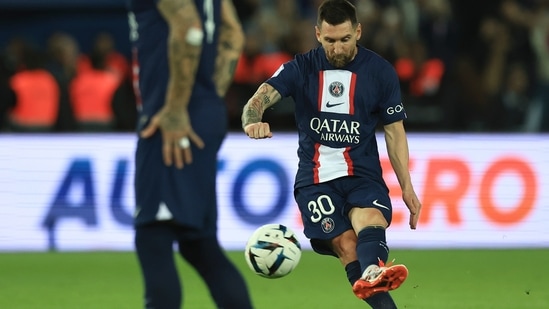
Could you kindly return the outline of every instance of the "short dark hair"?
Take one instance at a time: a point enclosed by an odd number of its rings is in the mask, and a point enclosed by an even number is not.
[[[319,6],[318,10],[317,25],[320,27],[323,21],[324,21],[331,25],[338,25],[350,20],[354,28],[358,23],[356,13],[356,9],[354,5],[350,2],[346,0],[326,0]]]

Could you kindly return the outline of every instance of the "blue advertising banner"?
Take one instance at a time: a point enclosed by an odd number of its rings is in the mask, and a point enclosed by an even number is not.
[[[393,248],[492,248],[549,247],[549,155],[549,135],[493,135],[409,134],[411,173],[415,188],[423,207],[418,229],[413,231],[408,228],[408,211],[401,198],[401,192],[387,157],[383,136],[378,137],[381,162],[393,205],[393,221],[387,238]],[[134,209],[133,176],[133,160],[136,138],[133,134],[16,135],[2,134],[0,138],[0,251],[93,250],[131,250],[133,234],[132,221]],[[230,133],[218,156],[219,239],[226,249],[242,249],[251,233],[260,225],[270,223],[285,224],[294,230],[305,248],[311,247],[302,233],[301,219],[293,197],[293,183],[297,162],[297,135],[280,132],[270,139],[252,140],[240,133]]]

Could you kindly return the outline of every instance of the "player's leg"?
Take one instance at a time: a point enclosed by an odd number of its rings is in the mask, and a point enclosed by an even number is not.
[[[354,284],[353,289],[357,297],[364,299],[368,298],[377,293],[390,291],[399,287],[406,278],[408,274],[407,268],[403,265],[390,265],[384,266],[388,258],[389,250],[386,241],[386,230],[387,222],[383,215],[378,209],[370,208],[353,208],[349,213],[354,228],[358,231],[356,248],[358,259],[363,270],[361,278]]]
[[[348,215],[354,230],[357,234],[357,255],[361,266],[362,274],[361,279],[355,282],[353,289],[358,297],[364,299],[381,292],[386,292],[398,288],[407,277],[408,271],[404,265],[386,265],[389,253],[389,248],[386,242],[386,229],[392,221],[392,207],[387,188],[376,182],[369,182],[365,179],[349,178],[345,183],[348,194],[347,198]]]
[[[352,284],[360,278],[362,273],[356,252],[357,236],[346,213],[345,207],[347,199],[340,194],[341,191],[338,185],[346,180],[340,179],[331,182],[299,188],[295,190],[294,195],[300,210],[304,227],[304,233],[309,238],[313,250],[317,253],[324,255],[330,255],[338,258],[347,271],[348,280]]]
[[[360,263],[357,259],[357,237],[354,230],[349,230],[337,236],[334,239],[330,240],[330,248],[334,251],[345,268],[348,280],[352,286],[361,278],[363,272]],[[381,292],[364,299],[373,309],[396,309],[396,306],[391,296],[386,292]]]
[[[185,240],[179,241],[179,250],[181,254],[198,272],[205,282],[218,308],[229,309],[252,309],[251,301],[246,284],[242,276],[238,270],[227,257],[220,246],[215,235],[210,237],[192,240]]]
[[[164,309],[180,309],[182,298],[181,286],[175,264],[173,252],[173,245],[175,238],[174,233],[169,225],[165,223],[158,222],[153,224],[145,225],[136,227],[135,240],[136,251],[144,280],[145,288],[145,308]]]
[[[388,292],[382,292],[373,295],[363,300],[367,303],[374,309],[397,309],[396,305]],[[349,281],[352,286],[361,278],[362,272],[359,260],[355,260],[345,266],[346,273]]]

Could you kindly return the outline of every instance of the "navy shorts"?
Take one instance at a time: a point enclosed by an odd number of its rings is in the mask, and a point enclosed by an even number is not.
[[[392,207],[386,184],[359,177],[343,177],[328,182],[299,188],[293,192],[300,211],[304,227],[304,235],[310,239],[313,249],[320,254],[334,255],[333,251],[326,245],[327,241],[332,239],[353,227],[347,215],[352,207],[369,208],[376,208],[380,210],[390,225],[392,217]]]
[[[192,145],[193,161],[191,165],[185,165],[183,169],[178,169],[174,166],[167,167],[163,162],[162,151],[162,136],[159,132],[147,139],[140,138],[136,150],[136,168],[134,181],[136,202],[136,213],[134,224],[138,226],[153,223],[163,219],[158,217],[160,205],[165,205],[173,217],[170,221],[175,224],[186,227],[189,231],[193,230],[196,235],[205,236],[215,235],[217,227],[217,196],[216,191],[217,157],[218,153],[226,134],[227,126],[225,106],[217,108],[211,106],[191,112],[192,125],[196,133],[201,137],[205,144],[204,149],[199,149]]]

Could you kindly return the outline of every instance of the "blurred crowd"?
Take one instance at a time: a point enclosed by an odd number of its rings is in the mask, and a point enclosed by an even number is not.
[[[406,125],[409,131],[456,132],[549,132],[549,0],[354,0],[363,31],[360,44],[378,53],[393,64],[400,80],[404,104],[409,116]],[[92,52],[81,53],[75,39],[65,33],[53,33],[44,51],[19,38],[13,38],[1,53],[0,74],[0,130],[16,132],[133,131],[136,118],[135,101],[132,86],[130,59],[116,48],[116,43],[109,33],[99,33],[94,39]],[[259,85],[276,71],[278,67],[298,54],[318,46],[314,33],[316,10],[322,0],[234,0],[247,37],[245,48],[237,67],[234,82],[226,98],[232,130],[240,130],[240,113],[243,106]],[[268,110],[265,116],[275,130],[294,130],[293,103],[288,99]]]
[[[131,84],[131,66],[128,58],[116,50],[113,37],[108,33],[100,33],[94,38],[92,52],[82,53],[75,38],[65,33],[53,33],[48,39],[46,50],[38,47],[23,38],[15,37],[9,41],[5,49],[0,67],[0,128],[5,131],[16,132],[105,132],[134,130],[136,114],[135,96]]]

